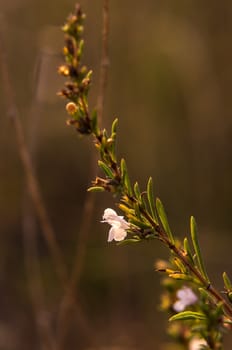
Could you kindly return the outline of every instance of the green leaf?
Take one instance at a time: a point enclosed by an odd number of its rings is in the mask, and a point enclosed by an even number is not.
[[[141,192],[139,188],[138,182],[135,182],[134,187],[134,193],[136,198],[140,203],[141,199]]]
[[[187,273],[187,269],[185,265],[183,264],[179,258],[175,257],[174,257],[172,261],[176,266],[179,270],[180,272],[185,274]]]
[[[103,161],[99,160],[98,161],[98,166],[102,169],[106,176],[112,179],[114,178],[114,174],[113,172]]]
[[[139,210],[141,211],[142,210],[148,212],[147,206],[147,202],[145,197],[146,192],[141,193],[138,183],[136,182],[134,185],[134,194],[137,200]]]
[[[91,121],[91,127],[93,132],[97,137],[99,134],[98,121],[98,117],[96,109],[94,111],[93,109]]]
[[[226,272],[224,272],[222,276],[223,276],[223,279],[225,287],[227,291],[231,291],[232,289],[232,284]]]
[[[89,188],[86,190],[89,192],[104,192],[105,191],[104,187],[98,186],[94,186]]]
[[[190,222],[190,228],[192,241],[198,265],[198,267],[200,271],[208,282],[209,282],[209,279],[207,275],[205,267],[203,261],[199,243],[198,238],[198,234],[197,225],[194,217],[192,216],[191,215]]]
[[[166,215],[164,207],[160,199],[158,198],[156,198],[156,208],[161,222],[168,236],[169,240],[173,243],[174,243],[174,239],[168,222],[167,215]]]
[[[117,118],[113,121],[111,129],[111,134],[112,134],[116,133],[118,124],[118,119]]]
[[[143,219],[140,208],[140,205],[137,201],[136,204],[135,202],[133,206],[134,210],[135,216],[138,220],[143,221]]]
[[[92,70],[89,70],[86,76],[86,78],[91,79],[93,72]],[[83,44],[84,44],[84,43],[83,42]]]
[[[184,248],[185,253],[186,255],[190,260],[193,265],[194,265],[194,262],[191,250],[187,237],[185,237],[183,242]]]
[[[215,299],[214,298],[210,293],[210,292],[203,288],[198,288],[198,289],[201,294],[204,301],[210,300],[213,304],[215,303]]]
[[[132,209],[128,203],[122,200],[122,203],[119,203],[118,206],[124,213],[126,216],[130,214],[134,214],[134,209]]]
[[[129,196],[133,195],[132,194],[132,189],[128,173],[126,163],[124,159],[122,157],[121,162],[121,172],[122,182],[126,189],[127,189]]]
[[[154,220],[157,225],[158,223],[158,219],[156,213],[155,206],[155,202],[153,188],[153,182],[151,177],[150,177],[147,184],[147,195],[150,211]]]
[[[80,59],[83,53],[84,44],[84,40],[82,38],[79,42],[79,45],[77,54]]]
[[[112,133],[114,134],[111,134],[111,137],[107,139],[107,146],[108,150],[113,162],[117,163],[116,158],[116,149],[115,145],[116,133]]]
[[[150,224],[145,222],[145,221],[140,220],[136,217],[133,215],[128,214],[128,219],[130,223],[142,229],[151,229]]]
[[[138,236],[138,238],[135,238],[125,239],[117,243],[117,245],[126,245],[132,243],[137,243],[141,242],[141,240]]]
[[[175,321],[194,320],[206,320],[206,316],[203,313],[199,312],[188,311],[184,311],[175,315],[170,318],[169,317],[169,321]]]
[[[191,276],[184,273],[173,272],[175,273],[170,273],[168,276],[171,278],[178,280],[191,281],[192,281],[192,277]]]

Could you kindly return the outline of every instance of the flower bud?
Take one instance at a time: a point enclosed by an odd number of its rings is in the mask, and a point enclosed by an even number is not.
[[[66,108],[66,112],[67,110],[68,114],[72,115],[76,113],[78,110],[78,109],[77,105],[73,102],[69,102],[68,104],[67,102]]]
[[[63,65],[58,68],[58,73],[62,75],[67,76],[69,75],[69,67],[65,65]]]

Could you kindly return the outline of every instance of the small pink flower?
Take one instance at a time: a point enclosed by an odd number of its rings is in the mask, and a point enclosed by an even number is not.
[[[177,312],[182,312],[188,306],[193,304],[197,302],[198,299],[194,292],[193,292],[191,288],[186,287],[182,287],[184,288],[179,289],[176,294],[177,296],[177,300],[173,305],[173,309]]]
[[[109,232],[108,238],[108,242],[112,241],[113,239],[116,241],[120,241],[124,240],[127,234],[126,230],[129,228],[129,223],[122,217],[124,216],[118,216],[116,212],[112,209],[110,208],[106,208],[103,215],[103,221],[101,222],[106,222],[112,226]]]

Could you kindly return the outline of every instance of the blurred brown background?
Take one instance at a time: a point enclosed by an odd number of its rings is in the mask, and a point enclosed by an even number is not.
[[[151,0],[144,1],[112,0],[110,4],[110,69],[103,123],[108,129],[115,116],[119,117],[118,154],[126,158],[131,178],[138,181],[143,189],[149,176],[153,177],[157,194],[164,202],[173,230],[180,238],[189,233],[189,217],[192,213],[198,221],[203,251],[210,274],[217,287],[222,290],[221,271],[231,272],[231,252],[232,166],[231,161],[232,141],[231,95],[232,73],[232,1],[207,0],[203,1]],[[66,116],[64,102],[56,96],[56,91],[62,88],[64,80],[55,73],[62,60],[61,52],[63,38],[60,28],[68,14],[73,10],[74,2],[67,0],[50,1],[38,0],[1,0],[1,20],[8,65],[22,122],[32,153],[43,196],[63,254],[70,272],[74,261],[78,235],[83,216],[83,204],[90,181],[92,142],[81,138],[65,124]],[[166,250],[156,242],[132,246],[119,247],[107,243],[108,226],[100,223],[104,208],[113,206],[113,199],[107,194],[97,194],[95,201],[92,223],[88,238],[80,281],[76,289],[82,310],[81,317],[75,308],[71,314],[71,322],[65,342],[67,349],[163,349],[168,339],[165,334],[166,315],[162,315],[158,309],[160,289],[158,275],[152,270],[155,259],[169,256]],[[31,300],[25,264],[25,236],[22,228],[25,194],[25,176],[19,158],[14,129],[7,118],[3,82],[0,76],[1,127],[0,132],[0,212],[0,350],[50,349],[41,340]],[[39,324],[50,324],[53,333],[56,329],[59,306],[64,291],[57,278],[49,251],[41,233],[41,226],[36,221],[36,242],[39,256],[45,304]],[[101,38],[102,1],[83,0],[81,4],[87,15],[85,26],[85,61],[94,71],[90,100],[93,108],[97,103]],[[231,338],[226,337],[226,349],[230,347]]]

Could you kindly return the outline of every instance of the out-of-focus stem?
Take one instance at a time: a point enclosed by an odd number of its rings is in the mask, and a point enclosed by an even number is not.
[[[103,113],[105,94],[108,79],[109,57],[109,0],[104,0],[103,9],[103,16],[102,37],[102,48],[100,72],[99,89],[98,99],[97,103],[98,117],[99,124],[103,123],[102,122],[103,117]]]
[[[11,121],[15,132],[16,140],[19,154],[26,177],[26,181],[30,195],[36,211],[37,216],[40,222],[42,228],[42,232],[49,248],[57,274],[62,283],[64,285],[67,279],[67,275],[61,252],[57,242],[55,234],[46,210],[37,178],[34,171],[31,159],[26,143],[25,136],[17,107],[15,101],[13,90],[7,64],[7,60],[2,41],[0,37],[0,66],[7,110],[7,114]]]

